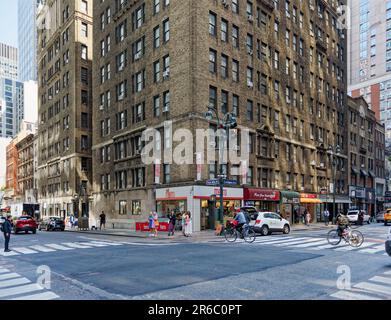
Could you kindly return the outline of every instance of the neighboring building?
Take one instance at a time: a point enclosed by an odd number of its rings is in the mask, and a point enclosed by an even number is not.
[[[386,170],[385,165],[386,167],[385,152],[385,126],[377,121],[375,129],[375,173],[376,177],[375,181],[376,189],[376,208],[375,213],[383,209],[384,209],[384,199],[386,188]]]
[[[376,197],[376,180],[377,176],[375,170],[376,147],[375,138],[378,131],[376,130],[377,124],[375,112],[369,109],[368,105],[363,97],[355,98],[348,97],[348,110],[347,112],[349,124],[348,140],[349,154],[349,193],[354,207],[367,210],[368,213],[372,215],[375,211]],[[378,177],[383,178],[381,171]]]
[[[349,70],[348,74],[349,80],[349,91],[353,97],[363,96],[369,105],[370,109],[374,111],[378,120],[385,124],[386,136],[386,141],[387,145],[391,145],[391,38],[391,1],[365,0],[349,0],[348,4],[351,10],[351,27],[349,30],[349,44],[348,48],[349,56]]]
[[[38,114],[39,119],[38,142],[39,157],[38,162],[38,176],[39,202],[41,206],[41,214],[48,215],[80,214],[87,215],[89,211],[89,201],[88,196],[91,191],[91,178],[92,106],[91,74],[92,64],[92,0],[46,0],[46,6],[41,7],[37,17],[38,21],[45,21],[47,7],[51,18],[46,20],[46,25],[38,30],[38,89],[39,93]]]
[[[12,138],[19,132],[20,128],[21,119],[23,119],[24,106],[23,91],[23,83],[19,82],[18,81],[0,77],[0,137]]]
[[[21,96],[21,101],[19,105],[21,106],[19,113],[19,121],[24,121],[32,123],[38,123],[38,86],[37,82],[33,81],[27,81],[23,83],[23,93]]]
[[[315,222],[321,215],[320,196],[333,209],[330,194],[333,172],[329,146],[340,145],[342,149],[337,162],[336,188],[338,209],[349,205],[347,174],[347,148],[345,108],[347,87],[346,64],[346,41],[344,32],[337,29],[336,1],[318,1],[316,7],[312,1],[208,1],[161,0],[157,1],[94,1],[94,63],[93,70],[94,108],[93,163],[94,215],[105,210],[110,225],[134,228],[135,222],[146,221],[149,212],[156,210],[163,216],[171,209],[179,211],[189,210],[193,213],[194,230],[214,227],[214,204],[212,195],[219,198],[219,188],[206,185],[205,180],[218,177],[217,162],[205,164],[198,173],[196,165],[159,164],[146,166],[141,160],[142,132],[150,126],[161,131],[161,139],[155,143],[159,150],[170,151],[179,144],[172,141],[164,124],[167,120],[173,121],[173,130],[186,127],[195,135],[195,129],[216,129],[216,123],[209,123],[204,115],[211,105],[221,114],[231,111],[237,115],[240,129],[248,127],[250,131],[250,159],[247,175],[241,178],[238,166],[226,165],[224,169],[229,179],[236,180],[237,186],[225,187],[225,212],[231,212],[243,202],[255,205],[261,209],[280,210],[283,216],[296,223],[299,212],[308,207]]]
[[[0,44],[0,78],[3,78],[13,80],[18,80],[18,52],[17,48],[1,43]]]
[[[42,0],[18,0],[18,65],[19,73],[18,80],[22,82],[31,81],[37,81],[37,28],[36,19],[37,9],[41,1]]]
[[[19,133],[8,145],[6,151],[6,187],[4,199],[7,207],[10,207],[12,215],[16,216],[21,215],[24,211],[28,213],[33,214],[36,208],[36,193],[34,197],[34,184],[33,177],[34,171],[33,164],[34,166],[33,142],[33,138],[36,131],[36,125],[34,124],[23,121],[21,125],[21,129]]]
[[[6,185],[6,167],[7,169],[6,160],[6,154],[7,147],[12,139],[10,138],[6,138],[0,137],[0,190],[1,190],[5,189]]]

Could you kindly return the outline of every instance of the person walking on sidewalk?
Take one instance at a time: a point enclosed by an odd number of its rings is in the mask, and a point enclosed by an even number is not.
[[[149,221],[149,229],[151,233],[150,236],[156,236],[155,227],[156,229],[155,223],[154,216],[152,212],[151,212],[148,219]]]
[[[329,220],[330,214],[327,208],[324,210],[323,216],[324,214],[325,224],[327,227],[329,224]]]
[[[305,221],[307,226],[311,225],[310,224],[311,219],[311,215],[307,209],[306,208],[305,215]]]
[[[174,212],[175,211],[171,211],[171,212],[168,217],[169,219],[169,231],[168,236],[174,236],[176,221],[176,216]]]
[[[192,233],[192,222],[191,215],[190,211],[188,211],[185,216],[185,235],[186,237],[190,237]]]
[[[153,215],[155,227],[155,237],[159,236],[158,235],[159,221],[159,217],[157,212],[154,212]]]
[[[102,230],[102,226],[103,226],[105,230],[106,220],[106,216],[103,210],[100,216],[99,215],[100,219],[100,230]]]
[[[7,218],[4,222],[2,226],[2,230],[4,235],[5,243],[5,247],[4,252],[11,252],[11,250],[9,250],[9,245],[12,228],[12,218],[11,216],[7,216]]]
[[[181,216],[181,221],[182,231],[183,235],[187,235],[185,234],[186,218],[186,214],[184,211]]]

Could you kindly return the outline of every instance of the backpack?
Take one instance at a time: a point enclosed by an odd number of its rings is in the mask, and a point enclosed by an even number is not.
[[[0,231],[3,232],[4,232],[3,225],[2,223],[0,226]]]

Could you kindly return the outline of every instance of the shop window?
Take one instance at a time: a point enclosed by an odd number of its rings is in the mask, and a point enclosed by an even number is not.
[[[122,215],[126,215],[127,213],[127,201],[120,201],[119,204],[119,214]]]

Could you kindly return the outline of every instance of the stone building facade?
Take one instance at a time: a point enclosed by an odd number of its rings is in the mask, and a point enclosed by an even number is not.
[[[92,20],[93,0],[67,0],[63,1],[55,0],[46,0],[45,6],[41,6],[37,18],[40,24],[38,29],[38,57],[39,125],[37,142],[39,151],[38,164],[38,193],[42,216],[49,215],[63,216],[67,214],[88,215],[89,209],[89,196],[91,192],[92,163],[91,158],[92,130],[92,81],[91,77],[92,65]]]
[[[137,221],[145,221],[149,212],[155,210],[164,215],[170,209],[189,210],[193,212],[196,231],[203,228],[203,215],[210,216],[210,196],[217,193],[216,188],[202,189],[207,179],[215,178],[218,173],[217,162],[207,163],[200,166],[170,164],[144,165],[141,158],[143,144],[140,139],[143,130],[152,127],[162,132],[160,148],[166,152],[179,144],[170,140],[164,125],[167,120],[172,121],[173,131],[179,128],[187,128],[194,134],[196,129],[216,128],[216,122],[208,122],[204,115],[210,106],[216,108],[220,116],[228,112],[236,113],[240,130],[246,128],[250,130],[250,156],[246,178],[242,182],[237,168],[229,163],[225,170],[230,180],[237,180],[237,185],[223,191],[233,196],[225,198],[228,211],[247,200],[261,207],[279,210],[294,223],[300,210],[307,208],[316,220],[320,213],[320,194],[329,193],[332,182],[332,171],[330,146],[340,145],[341,149],[337,163],[336,189],[341,203],[348,202],[346,118],[344,114],[346,103],[346,40],[344,32],[337,28],[337,1],[261,1],[158,0],[154,1],[94,1],[94,10],[93,121],[96,125],[93,136],[93,164],[94,214],[105,211],[112,224],[132,225]],[[275,199],[276,206],[258,199],[246,199],[237,189],[253,188],[268,192],[281,191],[281,199]],[[194,151],[200,141],[194,141]],[[213,225],[209,218],[206,227]]]

